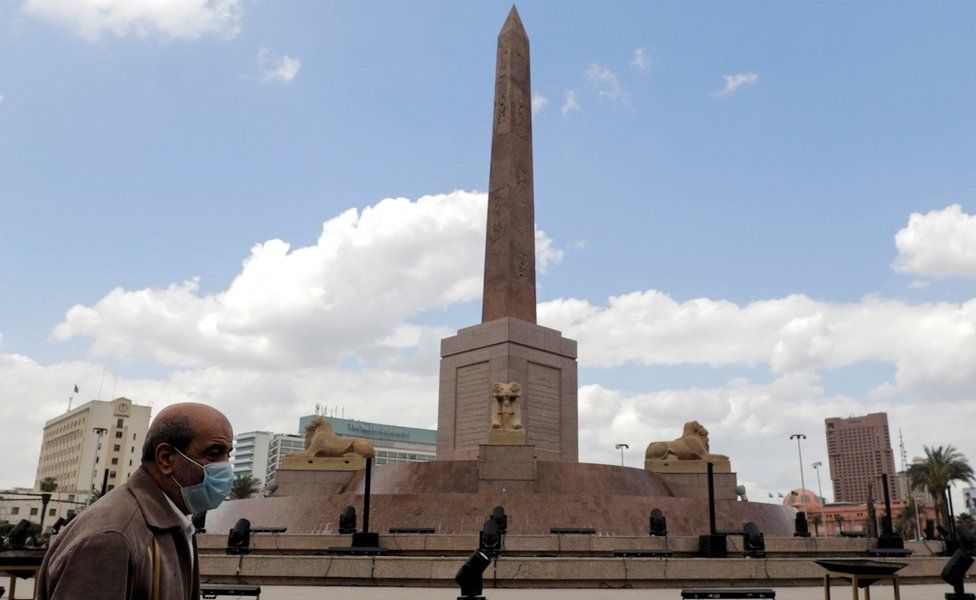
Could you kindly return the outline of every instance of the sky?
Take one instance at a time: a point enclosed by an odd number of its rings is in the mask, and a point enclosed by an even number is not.
[[[205,401],[228,413],[236,430],[290,431],[319,403],[360,419],[422,427],[436,425],[439,340],[479,321],[496,36],[511,6],[504,2],[353,3],[243,0],[25,0],[0,3],[0,453],[6,457],[0,486],[32,485],[44,421],[65,412],[74,384],[81,390],[73,402],[123,395],[157,410],[177,401]],[[579,341],[580,456],[584,462],[619,462],[615,443],[629,443],[624,464],[640,467],[647,442],[678,437],[683,423],[696,418],[710,428],[713,451],[727,455],[755,501],[800,486],[800,467],[791,433],[804,433],[803,478],[817,492],[812,462],[826,460],[823,419],[887,411],[897,457],[899,430],[910,458],[927,445],[953,444],[976,461],[976,85],[971,33],[976,7],[967,3],[820,5],[799,2],[657,3],[525,2],[517,5],[531,41],[539,322]]]

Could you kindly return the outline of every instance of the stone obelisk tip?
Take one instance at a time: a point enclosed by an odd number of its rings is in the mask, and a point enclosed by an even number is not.
[[[500,32],[500,35],[510,31],[513,31],[527,37],[526,33],[519,14],[515,5],[513,4],[506,20]]]

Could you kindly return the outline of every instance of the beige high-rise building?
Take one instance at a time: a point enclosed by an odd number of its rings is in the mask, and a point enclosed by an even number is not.
[[[825,420],[827,449],[835,502],[849,502],[862,503],[872,499],[880,502],[884,497],[881,475],[886,474],[889,480],[889,490],[893,501],[900,500],[902,496],[897,485],[894,458],[886,413],[873,413],[864,416],[845,418],[829,418]]]
[[[54,418],[45,424],[34,489],[39,489],[40,482],[49,476],[56,479],[59,491],[87,494],[93,488],[100,489],[107,469],[107,490],[124,482],[140,466],[142,448],[150,421],[151,407],[135,404],[127,398],[121,397],[111,401],[91,401]]]

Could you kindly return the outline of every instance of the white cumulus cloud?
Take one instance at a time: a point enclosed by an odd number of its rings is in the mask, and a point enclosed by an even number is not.
[[[758,82],[758,75],[753,72],[745,72],[741,73],[728,75],[723,75],[725,82],[725,87],[716,94],[719,95],[730,95],[736,92],[741,86],[754,85]]]
[[[129,36],[146,37],[157,35],[167,38],[195,39],[205,35],[214,35],[227,38],[235,36],[240,30],[242,14],[242,0],[26,0],[22,8],[29,14],[68,27],[86,40],[95,41],[106,33],[121,38]]]
[[[976,278],[976,215],[966,214],[960,205],[954,204],[940,210],[934,210],[924,214],[918,213],[911,214],[908,224],[894,236],[899,255],[893,264],[895,271],[939,279],[953,277]]]
[[[287,55],[281,56],[275,54],[271,52],[266,48],[260,48],[257,59],[258,67],[262,74],[262,81],[269,82],[276,82],[286,84],[291,82],[297,75],[301,67],[301,62],[296,58]]]
[[[619,102],[627,106],[632,106],[632,95],[621,85],[617,76],[612,70],[594,61],[584,73],[584,78],[589,87],[597,91],[598,96],[614,101]]]
[[[563,117],[567,117],[570,112],[582,110],[577,101],[575,90],[565,90],[564,102],[561,108],[561,113]]]
[[[53,332],[54,339],[91,338],[93,355],[129,358],[147,357],[167,365],[195,367],[209,365],[264,367],[335,364],[342,356],[373,360],[383,357],[390,347],[390,336],[410,318],[423,311],[481,297],[487,195],[460,191],[417,199],[391,198],[360,210],[351,209],[325,222],[316,245],[294,248],[280,239],[254,245],[239,273],[224,292],[201,294],[199,280],[192,279],[160,289],[113,290],[92,306],[74,305]],[[537,260],[540,272],[562,259],[563,254],[542,231],[536,232]]]
[[[542,111],[550,102],[548,98],[537,92],[533,91],[532,94],[531,109],[533,115],[536,115]]]
[[[631,66],[641,71],[645,71],[649,70],[653,62],[648,53],[646,47],[641,47],[634,50]]]

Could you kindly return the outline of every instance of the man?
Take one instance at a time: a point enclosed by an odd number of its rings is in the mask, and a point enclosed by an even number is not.
[[[171,406],[163,410],[150,425],[143,451],[142,465],[127,481],[84,510],[53,539],[39,573],[37,600],[196,600],[200,597],[198,560],[190,515],[215,508],[228,496],[233,478],[229,457],[233,441],[232,427],[224,414],[204,404],[186,403]]]

